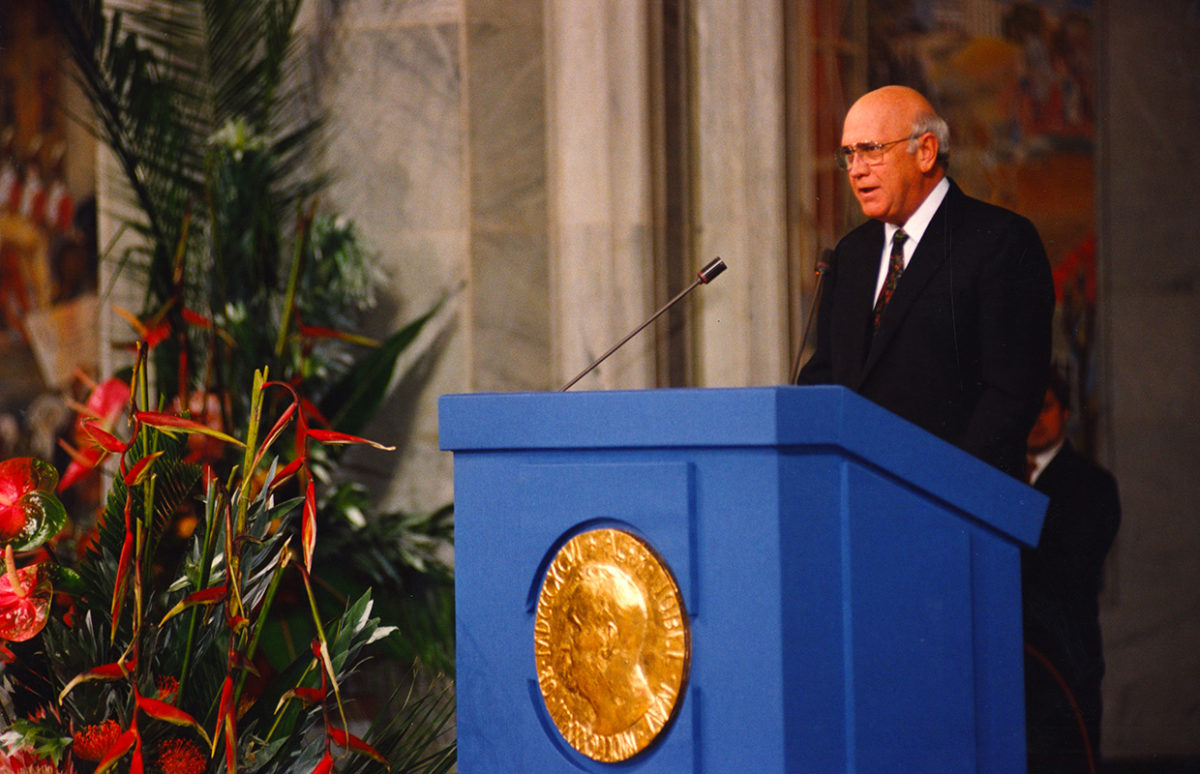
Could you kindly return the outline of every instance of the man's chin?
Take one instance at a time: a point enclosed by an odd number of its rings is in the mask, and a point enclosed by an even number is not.
[[[874,219],[880,219],[885,214],[885,210],[879,204],[868,198],[856,197],[862,211],[866,217]]]

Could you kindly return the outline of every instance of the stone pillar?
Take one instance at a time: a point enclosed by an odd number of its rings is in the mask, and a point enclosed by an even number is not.
[[[697,334],[697,383],[701,386],[733,386],[777,384],[786,379],[789,366],[787,297],[788,293],[785,197],[784,77],[782,5],[778,3],[730,3],[725,0],[697,0],[694,9],[695,159],[693,212],[695,259],[699,265],[718,255],[730,266],[725,275],[695,299],[695,323]]]
[[[468,303],[463,320],[468,338],[467,387],[473,391],[538,390],[550,389],[557,378],[551,363],[551,275],[547,225],[546,64],[543,2],[539,0],[464,0],[466,18],[463,65],[465,91],[462,106],[466,147],[468,242],[464,259],[468,268]]]
[[[598,3],[563,0],[547,4],[547,108],[549,221],[551,240],[551,306],[554,332],[553,367],[556,385],[568,380],[635,328],[653,311],[650,109],[646,2],[642,0],[604,0]],[[649,335],[635,338],[574,389],[644,388],[654,386],[653,338]]]

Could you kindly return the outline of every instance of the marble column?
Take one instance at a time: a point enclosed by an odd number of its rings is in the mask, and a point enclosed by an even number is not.
[[[599,2],[550,2],[547,6],[547,118],[554,372],[557,382],[565,382],[635,328],[653,311],[650,115],[646,3],[642,0],[603,0]],[[636,337],[574,389],[642,388],[654,386],[653,337]]]
[[[694,110],[695,132],[693,239],[697,264],[719,255],[730,266],[726,274],[696,299],[694,319],[697,336],[697,382],[703,386],[737,386],[781,383],[788,375],[787,258],[785,196],[784,77],[782,7],[779,3],[732,3],[721,0],[698,0],[694,6]]]

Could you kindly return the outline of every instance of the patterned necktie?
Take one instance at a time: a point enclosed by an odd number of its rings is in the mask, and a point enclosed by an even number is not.
[[[893,294],[904,269],[904,260],[903,245],[909,236],[902,230],[897,230],[893,237],[889,265],[882,289],[874,307],[872,326],[873,333],[878,331],[882,314]]]

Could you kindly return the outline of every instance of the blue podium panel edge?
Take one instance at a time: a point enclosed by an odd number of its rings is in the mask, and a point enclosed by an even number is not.
[[[830,445],[892,475],[946,503],[963,515],[980,521],[1007,539],[1032,547],[1038,542],[1047,500],[1044,495],[840,386],[800,387],[795,386],[749,388],[707,388],[565,393],[503,393],[444,395],[439,399],[440,448],[452,451],[567,449],[788,447]]]

